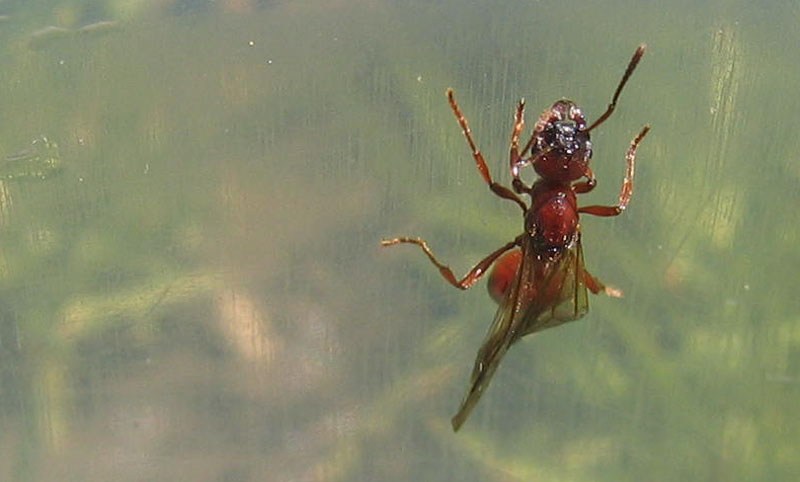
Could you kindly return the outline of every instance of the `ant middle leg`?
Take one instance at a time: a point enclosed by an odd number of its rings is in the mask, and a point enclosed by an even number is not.
[[[594,205],[579,208],[577,212],[606,217],[616,216],[622,213],[626,208],[630,200],[633,190],[634,169],[635,165],[636,151],[641,140],[646,136],[650,129],[647,124],[634,139],[631,144],[626,153],[626,172],[620,192],[618,205],[614,206],[606,206]]]
[[[453,89],[447,89],[446,93],[451,107],[461,127],[467,141],[470,147],[478,169],[480,173],[492,192],[502,198],[510,200],[516,203],[522,208],[523,212],[527,211],[527,205],[510,189],[495,182],[492,178],[487,165],[482,154],[475,144],[472,138],[470,128],[454,97]]]
[[[519,245],[521,241],[521,236],[520,236],[496,250],[479,262],[462,278],[458,280],[450,268],[446,265],[440,262],[434,255],[424,240],[420,238],[403,237],[380,241],[382,246],[391,246],[403,243],[416,244],[421,248],[432,263],[437,267],[444,278],[453,286],[462,290],[466,290],[476,283],[485,273],[494,261],[507,251]]]

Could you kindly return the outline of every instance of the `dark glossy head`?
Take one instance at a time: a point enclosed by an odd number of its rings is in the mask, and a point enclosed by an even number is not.
[[[592,155],[591,143],[585,118],[580,108],[571,101],[567,100],[559,100],[549,109],[542,113],[534,129],[534,141],[531,152],[531,161],[537,174],[544,179],[560,182],[569,182],[577,180],[585,174]]]

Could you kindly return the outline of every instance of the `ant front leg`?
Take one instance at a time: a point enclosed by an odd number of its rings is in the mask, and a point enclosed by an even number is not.
[[[592,170],[587,165],[584,175],[587,179],[587,181],[580,182],[573,185],[572,188],[575,193],[578,194],[588,193],[595,188],[597,183]]]
[[[485,273],[494,261],[495,261],[505,252],[519,245],[521,241],[522,235],[514,240],[501,247],[476,264],[462,279],[457,280],[451,269],[446,265],[438,261],[424,240],[420,238],[414,238],[404,237],[381,241],[381,246],[392,246],[397,244],[406,243],[415,244],[421,247],[421,248],[429,259],[439,270],[442,275],[451,285],[462,290],[466,290],[476,283]]]
[[[535,129],[528,141],[523,148],[517,155],[517,159],[515,163],[512,164],[512,172],[513,180],[512,184],[516,192],[520,194],[525,193],[530,193],[531,187],[526,186],[519,178],[519,169],[523,166],[532,164],[535,159],[535,155],[526,159],[524,158],[532,148],[535,141],[536,141],[537,137]]]
[[[520,99],[515,115],[515,121],[510,142],[510,169],[513,177],[518,177],[520,160],[519,147],[519,136],[524,126],[524,111],[525,103],[524,99]]]
[[[527,163],[521,159],[519,148],[519,136],[524,126],[524,119],[523,115],[525,104],[524,99],[520,99],[515,116],[515,121],[510,144],[510,170],[512,177],[512,187],[517,194],[530,193],[530,187],[525,185],[523,181],[519,179],[519,168]]]
[[[527,211],[527,206],[512,190],[493,181],[486,163],[481,153],[476,146],[472,138],[470,129],[466,120],[454,98],[454,94],[452,89],[447,89],[446,93],[451,107],[461,127],[467,141],[470,147],[478,169],[480,173],[492,192],[502,198],[510,200],[515,202],[522,208],[523,212]],[[518,111],[521,113],[521,106]]]
[[[640,142],[650,130],[650,126],[645,126],[632,142],[626,153],[626,172],[620,192],[618,205],[614,206],[601,206],[597,205],[582,207],[578,209],[578,213],[584,213],[602,217],[616,216],[622,213],[626,208],[630,200],[633,190],[634,169],[635,165],[636,151]],[[579,183],[578,186],[584,183]]]

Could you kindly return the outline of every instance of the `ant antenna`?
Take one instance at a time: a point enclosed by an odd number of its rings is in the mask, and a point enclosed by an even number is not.
[[[634,70],[637,66],[645,52],[646,46],[645,44],[640,44],[637,48],[630,61],[621,80],[618,85],[614,94],[612,100],[604,114],[599,117],[585,132],[589,132],[604,122],[613,112],[616,106],[616,103],[620,95],[623,88],[631,76]]]

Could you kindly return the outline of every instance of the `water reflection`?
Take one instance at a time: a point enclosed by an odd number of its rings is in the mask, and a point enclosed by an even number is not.
[[[12,181],[19,180],[43,180],[60,174],[64,167],[59,151],[58,144],[42,135],[32,140],[29,147],[22,150],[5,156],[0,162],[0,179]]]

